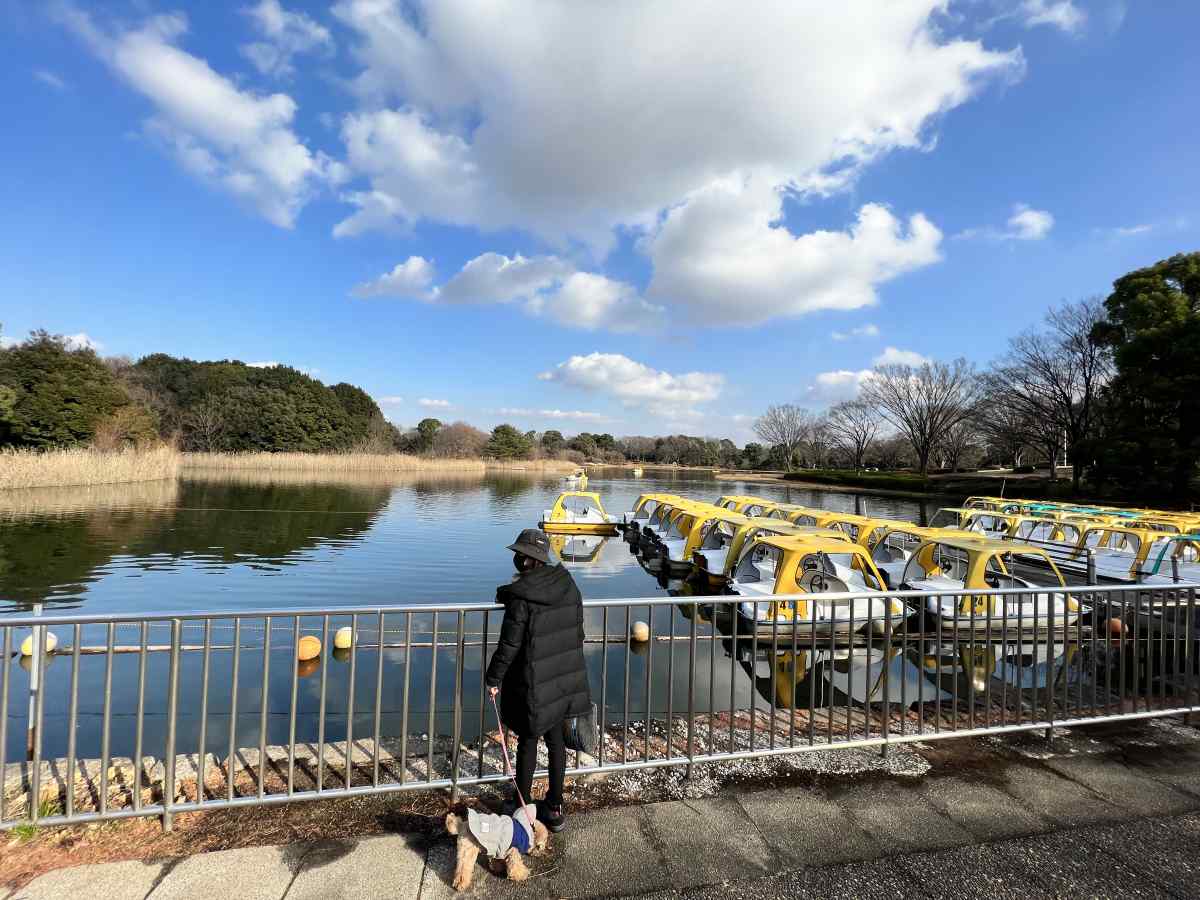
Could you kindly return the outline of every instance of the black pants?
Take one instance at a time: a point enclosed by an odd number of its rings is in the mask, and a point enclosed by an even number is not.
[[[544,801],[547,806],[557,807],[562,805],[565,776],[566,756],[562,724],[560,722],[541,737],[546,742],[549,758],[548,774],[549,778],[549,788]],[[518,740],[516,755],[516,777],[518,789],[527,802],[532,802],[530,797],[533,775],[536,768],[537,758],[538,737],[521,735]]]

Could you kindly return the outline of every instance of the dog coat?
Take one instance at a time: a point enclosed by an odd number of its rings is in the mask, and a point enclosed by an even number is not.
[[[514,817],[492,814],[482,814],[474,809],[468,809],[468,826],[472,834],[491,858],[502,859],[511,847],[516,847],[520,853],[526,853],[533,842],[532,826],[527,822],[528,814],[519,809]]]

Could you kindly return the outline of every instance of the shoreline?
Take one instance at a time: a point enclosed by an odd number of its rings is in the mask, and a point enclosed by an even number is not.
[[[775,484],[783,486],[837,493],[856,494],[865,494],[916,499],[928,499],[961,496],[961,491],[915,491],[890,488],[870,487],[788,479],[780,475],[770,475],[763,473],[747,473],[743,475],[727,474],[719,471],[715,479],[722,481],[743,481],[749,483]]]

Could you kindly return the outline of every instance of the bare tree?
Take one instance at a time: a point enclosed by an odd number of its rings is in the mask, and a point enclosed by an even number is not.
[[[891,433],[876,440],[871,449],[871,454],[882,469],[896,469],[910,464],[912,460],[912,450],[910,442],[906,436],[896,433]]]
[[[981,434],[974,419],[964,419],[947,429],[937,449],[947,465],[953,472],[957,472],[969,456],[973,456],[981,447]]]
[[[827,467],[831,453],[836,445],[835,435],[830,427],[827,414],[821,414],[813,417],[806,444],[813,466],[817,468],[823,468]]]
[[[206,452],[212,452],[224,449],[223,439],[227,429],[226,412],[215,398],[208,396],[191,408],[184,417],[183,430],[185,437],[185,445],[188,449]]]
[[[792,404],[771,405],[763,415],[756,420],[753,427],[756,434],[771,446],[779,446],[785,449],[787,459],[786,468],[790,470],[792,465],[792,457],[796,449],[811,433],[815,416],[807,410]]]
[[[1030,430],[1024,416],[1002,397],[986,392],[985,380],[985,394],[978,405],[977,412],[972,421],[995,455],[1003,462],[1015,469],[1022,464],[1024,454],[1029,445],[1028,434]]]
[[[960,358],[950,363],[928,362],[918,367],[903,365],[885,365],[876,367],[863,385],[862,399],[876,408],[882,417],[908,438],[914,451],[921,474],[928,475],[930,455],[950,428],[972,415],[979,389],[973,367],[964,359]]]
[[[855,471],[862,469],[865,456],[875,440],[881,424],[879,415],[873,407],[860,400],[841,402],[832,407],[827,414],[827,421],[835,442],[852,458]]]
[[[480,455],[488,440],[488,435],[464,422],[460,421],[441,427],[433,439],[432,452],[434,456],[446,458],[470,458]]]
[[[1077,490],[1083,473],[1083,465],[1096,424],[1098,392],[1112,375],[1112,362],[1110,352],[1090,339],[1093,328],[1106,317],[1100,298],[1091,298],[1080,302],[1064,304],[1047,312],[1045,332],[1027,331],[1011,340],[1008,354],[994,366],[988,376],[989,392],[993,397],[1003,397],[1027,425],[1027,439],[1044,452],[1050,463],[1050,479],[1055,479],[1055,465],[1065,448],[1073,464],[1073,485]]]

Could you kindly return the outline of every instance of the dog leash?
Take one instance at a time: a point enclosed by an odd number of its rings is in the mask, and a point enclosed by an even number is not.
[[[500,733],[505,765],[505,774],[509,777],[513,784],[523,812],[527,804],[521,792],[513,771],[513,767],[510,760],[507,742],[507,738],[496,700],[496,694],[490,696]]]

